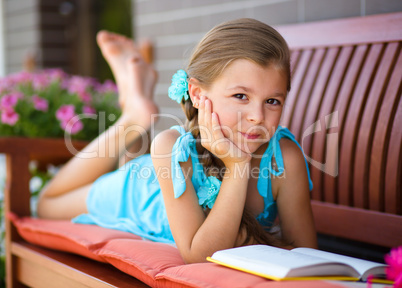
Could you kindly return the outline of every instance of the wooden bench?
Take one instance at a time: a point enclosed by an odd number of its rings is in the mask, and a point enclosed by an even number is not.
[[[401,92],[402,66],[401,48],[402,30],[402,13],[396,13],[357,18],[280,27],[279,31],[284,35],[292,50],[293,79],[292,88],[287,100],[288,108],[283,117],[283,124],[289,128],[303,145],[303,149],[306,155],[312,158],[310,164],[313,183],[312,202],[317,230],[321,233],[386,247],[402,245],[402,203],[401,193],[402,163],[402,115]],[[316,133],[311,134],[311,125],[317,121]]]
[[[402,244],[402,211],[401,196],[402,162],[402,112],[401,95],[402,61],[401,47],[402,31],[402,12],[370,16],[277,27],[288,42],[292,52],[293,80],[282,121],[297,137],[309,159],[314,187],[312,194],[312,204],[317,230],[324,237],[335,239],[335,244],[344,239],[353,243],[375,245],[375,249],[388,249]],[[60,287],[141,287],[141,283],[110,266],[63,252],[52,251],[26,243],[18,234],[11,221],[6,219],[7,287],[43,286],[46,279]],[[28,163],[32,158],[46,163],[55,161],[59,163],[71,156],[62,139],[47,141],[39,139],[0,138],[0,153],[7,153],[7,181],[5,193],[5,210],[21,216],[30,216]],[[76,143],[76,149],[82,148],[83,143]]]

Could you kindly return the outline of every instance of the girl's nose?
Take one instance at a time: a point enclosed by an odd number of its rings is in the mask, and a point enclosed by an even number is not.
[[[259,124],[263,122],[264,118],[263,107],[259,106],[253,106],[255,107],[250,107],[250,109],[251,110],[247,111],[247,120],[255,124]]]

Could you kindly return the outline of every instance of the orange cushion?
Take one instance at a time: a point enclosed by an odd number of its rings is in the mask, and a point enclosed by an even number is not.
[[[67,220],[50,220],[26,217],[18,218],[14,213],[8,213],[7,215],[16,227],[20,235],[27,241],[36,245],[57,250],[69,252],[77,254],[102,262],[106,262],[103,258],[99,257],[95,252],[107,242],[111,239],[121,238],[136,239],[142,238],[131,233],[115,230],[108,229],[94,225],[75,224]]]
[[[108,262],[120,270],[130,275],[131,275],[152,287],[156,287],[156,276],[162,271],[171,267],[186,266],[177,248],[168,244],[154,242],[143,240],[117,239],[108,242],[97,253]]]
[[[93,225],[75,224],[69,221],[63,221],[49,220],[25,217],[20,219],[14,214],[8,213],[7,217],[13,222],[21,236],[27,241],[36,245],[77,254],[99,261],[109,263],[118,269],[138,279],[152,287],[221,287],[225,288],[240,287],[252,287],[256,288],[271,287],[329,288],[342,287],[332,283],[317,281],[298,281],[280,282],[270,281],[261,277],[235,270],[212,263],[185,264],[182,259],[177,248],[171,245],[143,240],[139,236],[129,233],[116,230],[108,229]]]

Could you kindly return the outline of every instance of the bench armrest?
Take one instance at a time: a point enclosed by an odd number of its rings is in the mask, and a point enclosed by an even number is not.
[[[84,141],[65,142],[64,139],[34,139],[13,137],[0,138],[0,153],[6,153],[6,178],[4,196],[5,213],[12,211],[20,216],[30,216],[30,198],[29,183],[31,176],[29,170],[29,161],[36,160],[41,163],[46,163],[59,164],[65,162],[75,153],[82,149],[88,143]]]

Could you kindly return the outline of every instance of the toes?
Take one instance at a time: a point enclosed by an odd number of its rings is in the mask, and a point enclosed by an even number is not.
[[[139,54],[138,55],[134,55],[127,60],[127,66],[129,67],[129,71],[132,72],[135,70],[136,70],[136,66],[138,66],[138,64],[142,64],[143,60]]]
[[[96,39],[98,43],[98,44],[102,44],[108,41],[109,41],[110,37],[110,32],[109,32],[105,30],[102,30],[97,33]]]
[[[112,42],[116,42],[133,43],[130,39],[125,36],[118,34],[106,30],[102,30],[98,32],[96,38],[98,43],[101,44],[106,43],[112,41]]]
[[[145,61],[150,64],[151,63],[153,62],[153,46],[150,40],[149,39],[145,39],[139,42],[138,49],[142,56]]]
[[[130,60],[131,64],[135,64],[141,61],[142,60],[140,56],[141,55],[134,55]]]

